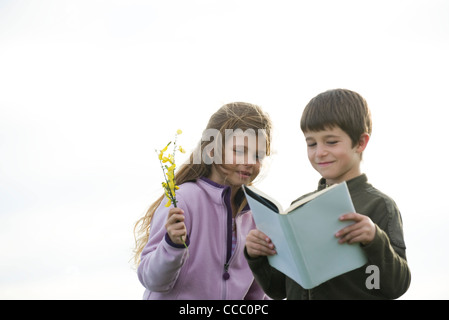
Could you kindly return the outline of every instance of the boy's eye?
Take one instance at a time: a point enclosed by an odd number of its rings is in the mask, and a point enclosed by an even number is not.
[[[339,142],[337,141],[328,141],[327,144],[333,145]]]
[[[315,143],[307,143],[307,146],[310,147],[314,147],[318,144],[314,142]]]

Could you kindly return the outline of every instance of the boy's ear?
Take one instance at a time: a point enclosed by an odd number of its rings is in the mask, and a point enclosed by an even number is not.
[[[367,133],[363,133],[360,137],[357,147],[357,152],[362,153],[365,149],[366,148],[370,138],[370,135]]]

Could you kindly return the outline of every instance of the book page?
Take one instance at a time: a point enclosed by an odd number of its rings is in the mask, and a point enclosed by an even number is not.
[[[264,204],[271,209],[277,213],[283,213],[284,211],[281,204],[276,200],[253,186],[243,186],[244,189],[246,193],[254,199]],[[272,203],[271,204],[267,204],[265,200],[266,200]],[[271,206],[274,205],[277,209],[277,211]],[[265,199],[261,199],[258,197],[261,197]]]
[[[339,185],[340,184],[335,184],[322,190],[316,192],[304,198],[299,200],[294,203],[284,211],[280,212],[282,214],[287,214],[291,212],[297,208],[303,205],[308,202],[313,200],[319,196],[325,193]]]

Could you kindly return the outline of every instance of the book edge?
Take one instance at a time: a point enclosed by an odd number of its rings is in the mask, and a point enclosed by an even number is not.
[[[342,184],[346,184],[345,180],[343,182],[336,184],[316,192],[302,199],[297,201],[290,206],[284,211],[283,210],[281,214],[288,214],[290,213],[299,207],[309,202],[330,191],[338,186]]]
[[[245,188],[249,189],[260,196],[270,201],[271,202],[278,208],[279,214],[284,214],[284,210],[282,206],[277,200],[270,196],[265,193],[259,189],[253,186],[243,185],[242,186],[245,191]],[[246,192],[245,195],[247,195]]]

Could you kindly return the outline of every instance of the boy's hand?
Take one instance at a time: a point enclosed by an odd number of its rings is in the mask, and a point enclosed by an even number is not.
[[[185,218],[183,209],[177,208],[171,208],[168,215],[167,220],[165,227],[170,238],[173,243],[181,245],[186,238],[187,232],[186,227],[184,223]]]
[[[363,245],[367,245],[374,239],[376,231],[375,225],[369,217],[361,214],[355,213],[349,213],[342,215],[339,219],[342,221],[353,220],[354,223],[338,231],[335,235],[339,239],[339,243],[344,243],[346,242],[350,244],[358,242]]]
[[[271,241],[271,239],[267,237],[264,233],[256,229],[252,229],[248,234],[246,240],[246,246],[248,255],[252,258],[256,258],[260,256],[270,256],[276,254],[274,245]]]

